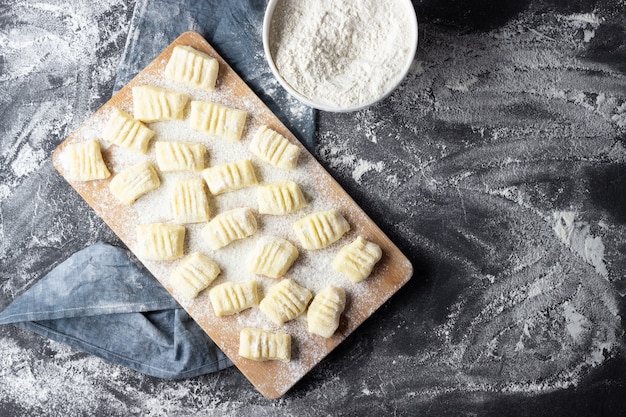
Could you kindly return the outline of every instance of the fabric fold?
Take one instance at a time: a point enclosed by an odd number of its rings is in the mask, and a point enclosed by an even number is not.
[[[216,371],[232,365],[230,361],[200,327],[175,300],[160,283],[145,270],[132,261],[128,252],[120,248],[99,242],[76,253],[59,265],[9,305],[0,315],[0,324],[13,324],[32,331],[46,337],[149,375],[164,378],[185,378]]]

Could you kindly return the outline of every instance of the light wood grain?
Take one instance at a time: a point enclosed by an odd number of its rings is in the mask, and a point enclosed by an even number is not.
[[[367,280],[360,284],[362,289],[359,293],[368,295],[349,300],[338,330],[334,336],[328,339],[312,335],[297,338],[294,345],[292,362],[256,362],[238,356],[239,333],[245,321],[239,316],[217,317],[207,310],[208,297],[204,294],[192,303],[180,301],[189,313],[260,392],[267,398],[278,398],[285,393],[411,278],[413,271],[411,263],[327,172],[234,71],[198,33],[188,32],[183,34],[176,40],[127,85],[114,96],[56,149],[53,154],[53,163],[61,175],[67,177],[61,156],[65,147],[71,143],[91,138],[94,134],[92,126],[101,124],[104,117],[113,106],[131,112],[132,99],[131,88],[135,85],[142,85],[160,77],[175,45],[189,45],[214,57],[219,60],[220,68],[217,87],[246,101],[254,111],[249,116],[249,128],[264,124],[277,131],[301,148],[301,161],[299,169],[304,169],[315,181],[315,194],[321,196],[340,211],[353,227],[345,239],[350,239],[360,235],[379,244],[383,251],[383,257]],[[116,201],[108,191],[110,179],[88,182],[68,182],[134,253],[136,246],[134,229],[140,220],[140,215],[133,206],[126,206]],[[174,261],[160,263],[143,259],[138,256],[147,268],[175,297],[175,292],[168,285],[168,274],[175,265]],[[116,171],[116,166],[111,167],[110,150],[104,150],[103,156],[109,167]],[[240,314],[245,318],[249,311]]]

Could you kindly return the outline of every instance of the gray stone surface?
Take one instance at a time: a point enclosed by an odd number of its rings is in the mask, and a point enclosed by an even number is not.
[[[170,381],[150,378],[7,325],[0,328],[0,415],[80,416],[85,415],[227,416],[322,415],[620,415],[625,404],[624,314],[626,229],[626,5],[619,1],[426,1],[414,1],[421,25],[417,58],[409,77],[391,97],[370,109],[348,114],[319,113],[316,157],[413,261],[416,273],[411,281],[281,400],[265,401],[236,369],[188,380]],[[100,239],[118,245],[120,241],[51,167],[50,152],[110,96],[133,10],[132,1],[11,0],[0,5],[0,309],[4,307],[70,254]]]

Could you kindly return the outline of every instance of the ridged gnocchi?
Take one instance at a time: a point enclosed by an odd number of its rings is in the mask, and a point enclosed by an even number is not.
[[[239,141],[243,133],[247,116],[247,112],[237,109],[228,107],[217,103],[205,101],[191,101],[190,108],[190,126],[195,130],[207,133],[210,135],[220,137],[232,141]]]
[[[215,315],[219,317],[226,315],[230,315],[238,313],[244,310],[258,305],[259,302],[258,287],[257,281],[251,279],[250,281],[238,282],[227,281],[212,288],[209,292],[209,296]]]
[[[113,177],[109,185],[110,190],[113,195],[124,204],[131,204],[143,195],[159,187],[160,185],[160,180],[155,169],[149,161],[144,161],[123,170]]]
[[[284,323],[294,319],[304,313],[312,296],[311,291],[290,279],[284,279],[270,288],[266,295],[261,301],[258,308],[271,320],[278,326],[282,326]]]
[[[210,211],[209,200],[205,190],[205,182],[200,178],[187,178],[179,179],[174,185],[170,203],[171,212],[175,223],[194,223],[208,221],[210,220]]]
[[[172,260],[183,256],[184,252],[184,242],[186,230],[184,226],[164,223],[152,223],[146,224],[138,225],[136,229],[139,248],[139,253],[145,258],[151,260]]]
[[[286,274],[288,270],[299,255],[297,248],[292,243],[285,239],[275,236],[264,236],[257,241],[257,243],[250,256],[248,268],[252,273],[266,276],[272,278],[279,278]]]
[[[194,143],[167,141],[157,141],[155,144],[155,149],[157,164],[161,172],[182,171],[202,171],[204,167],[206,147],[199,143]]]
[[[203,230],[203,236],[208,243],[212,250],[216,250],[226,246],[236,240],[242,239],[250,236],[257,231],[257,224],[256,219],[252,211],[248,207],[234,209],[221,213],[216,216],[207,224]]]
[[[111,175],[103,159],[99,142],[94,139],[84,142],[74,143],[67,146],[64,152],[64,160],[68,170],[68,179],[76,181],[87,181],[103,179],[107,178]]]
[[[207,168],[202,171],[202,175],[206,182],[211,194],[216,195],[255,185],[258,183],[254,168],[250,160],[246,159],[217,165]]]
[[[238,352],[241,357],[257,361],[261,361],[276,360],[284,362],[289,362],[291,358],[291,335],[279,332],[275,333],[263,329],[245,328],[240,331],[239,351]]]
[[[174,289],[188,299],[196,298],[200,292],[207,288],[217,277],[221,271],[217,263],[207,256],[199,252],[193,252],[185,257],[176,267],[170,276],[170,283]]]
[[[249,146],[250,151],[260,159],[276,167],[289,170],[295,169],[297,165],[300,149],[279,133],[265,126],[262,126],[257,129]]]
[[[340,287],[330,285],[326,287],[315,296],[308,308],[307,315],[307,324],[309,332],[327,338],[331,337],[335,332],[339,325],[341,315],[345,309],[346,301],[345,291]]]
[[[184,109],[189,98],[186,94],[175,91],[168,90],[154,86],[136,86],[132,88],[133,106],[133,114],[135,119],[145,122],[151,122],[183,119],[184,114]]]
[[[113,108],[107,123],[103,129],[101,134],[103,139],[118,146],[130,149],[144,154],[147,153],[150,141],[156,133],[146,126],[140,121],[135,119],[129,114],[117,108]]]
[[[165,68],[164,74],[167,78],[199,89],[214,90],[219,70],[219,63],[216,59],[208,55],[189,46],[178,45],[173,49],[172,54]]]
[[[284,180],[260,185],[257,189],[257,197],[259,213],[264,214],[279,215],[283,215],[291,213],[301,209],[307,206],[307,202],[298,184],[289,180]]]
[[[338,240],[350,229],[350,225],[341,214],[336,210],[314,212],[295,222],[293,228],[303,247],[309,250],[315,250],[324,248]]]
[[[332,264],[334,269],[348,277],[352,282],[356,283],[364,280],[369,277],[375,264],[382,258],[382,250],[378,244],[366,240],[359,235],[353,242],[342,247],[334,259]]]

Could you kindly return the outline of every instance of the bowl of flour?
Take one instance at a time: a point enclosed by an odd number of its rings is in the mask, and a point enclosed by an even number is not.
[[[417,20],[411,0],[270,0],[266,9],[263,27],[263,40],[265,55],[272,72],[282,86],[292,95],[307,105],[325,111],[342,112],[353,111],[365,108],[385,98],[400,85],[408,72],[416,52],[418,33]]]

